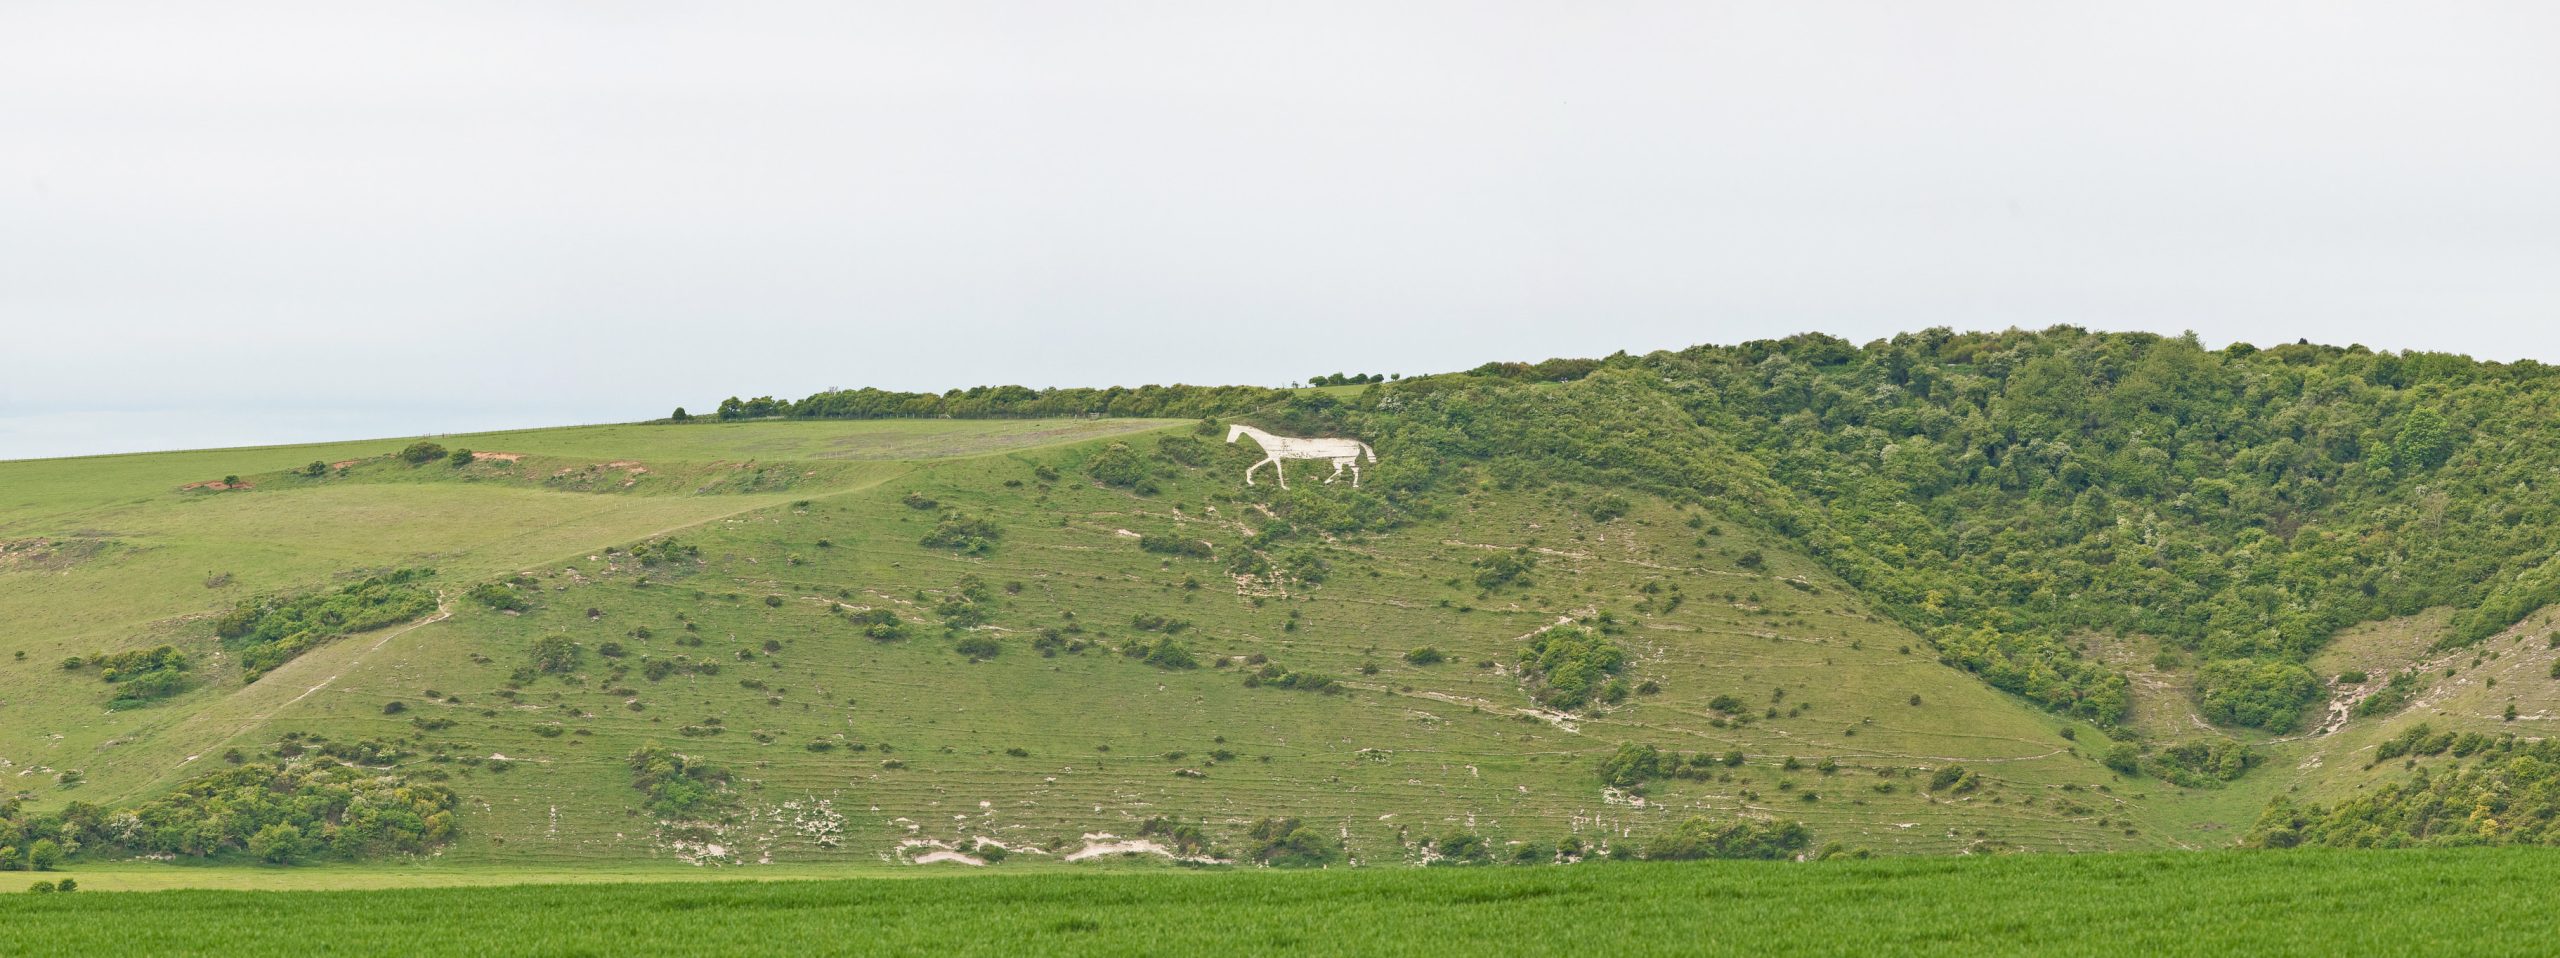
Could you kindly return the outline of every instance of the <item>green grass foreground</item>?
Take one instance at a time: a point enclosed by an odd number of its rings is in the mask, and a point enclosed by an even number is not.
[[[630,955],[635,954],[1342,954],[1431,955],[1874,954],[2203,955],[2548,954],[2560,853],[2536,848],[2370,852],[2324,851],[1906,859],[1817,863],[1606,863],[1570,867],[935,877],[906,880],[739,881],[307,892],[183,891],[0,896],[0,953],[15,955],[200,954]]]

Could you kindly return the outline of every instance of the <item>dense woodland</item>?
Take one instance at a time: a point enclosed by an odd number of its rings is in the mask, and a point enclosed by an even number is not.
[[[2443,605],[2458,609],[2453,642],[2479,641],[2560,597],[2553,475],[2560,462],[2560,373],[2545,365],[2316,345],[2206,349],[2190,338],[2058,328],[1987,334],[1930,329],[1860,346],[1826,335],[1594,359],[1562,359],[1373,383],[1352,397],[1229,386],[1046,390],[990,386],[935,395],[860,390],[722,404],[722,417],[1022,416],[1076,414],[1247,418],[1291,433],[1360,435],[1380,453],[1359,492],[1300,497],[1259,489],[1288,520],[1265,538],[1312,530],[1338,534],[1389,530],[1470,490],[1616,489],[1655,495],[1784,534],[1932,643],[1942,659],[2055,711],[2111,723],[2129,709],[2126,678],[2082,655],[2089,633],[2148,633],[2183,651],[2197,667],[2201,710],[2224,725],[2292,730],[2321,689],[2302,661],[2344,626]]]

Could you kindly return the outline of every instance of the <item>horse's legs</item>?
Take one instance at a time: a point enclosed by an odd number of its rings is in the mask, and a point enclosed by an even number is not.
[[[1266,456],[1264,460],[1259,461],[1250,466],[1244,476],[1246,485],[1250,486],[1255,485],[1251,475],[1263,465],[1277,463],[1276,458]]]
[[[1352,488],[1359,488],[1360,470],[1355,459],[1350,466],[1352,477]]]
[[[1322,481],[1326,484],[1331,484],[1340,478],[1345,466],[1345,460],[1335,459],[1333,463],[1335,467],[1333,473]]]
[[[1285,477],[1285,463],[1275,455],[1271,460],[1280,488],[1285,490],[1288,488]]]

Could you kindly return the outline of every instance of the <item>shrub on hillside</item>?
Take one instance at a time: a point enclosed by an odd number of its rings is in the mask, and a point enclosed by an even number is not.
[[[288,598],[264,597],[240,604],[215,620],[215,632],[238,656],[247,679],[252,681],[303,652],[333,638],[415,619],[435,609],[436,597],[419,583],[434,573],[430,569],[411,569],[375,576],[337,590]]]
[[[2300,846],[2379,847],[2482,845],[2560,845],[2560,741],[2434,731],[2422,723],[2379,745],[2376,758],[2429,757],[2452,753],[2456,759],[2472,758],[2467,765],[2457,761],[2444,768],[2421,766],[2406,777],[2373,785],[2332,805],[2306,804],[2285,796],[2272,801],[2243,842],[2248,847],[2281,848]]]
[[[2304,709],[2321,695],[2317,677],[2301,665],[2284,662],[2236,659],[2211,662],[2198,671],[2199,703],[2206,717],[2221,724],[2260,728],[2279,733],[2292,731],[2297,725]]]
[[[321,756],[279,763],[246,763],[186,780],[167,795],[117,810],[76,802],[41,817],[8,800],[0,800],[0,846],[11,845],[13,837],[41,834],[55,837],[38,838],[12,863],[45,870],[58,865],[73,852],[199,858],[244,853],[284,863],[312,857],[351,859],[384,854],[426,852],[454,837],[458,798],[450,789],[342,761],[340,754],[390,763],[391,753],[351,746],[325,745]],[[281,842],[288,829],[296,837],[287,851]]]
[[[1530,683],[1533,697],[1543,706],[1568,711],[1579,709],[1603,698],[1612,680],[1626,666],[1625,652],[1603,634],[1578,626],[1565,625],[1551,628],[1533,637],[1519,660],[1524,678]]]
[[[581,657],[581,647],[566,635],[552,634],[537,638],[528,648],[528,657],[533,668],[544,674],[565,674],[575,669]]]
[[[1602,761],[1599,772],[1602,781],[1608,785],[1620,788],[1634,788],[1661,773],[1662,754],[1655,746],[1632,743],[1621,743],[1613,754]]]
[[[991,552],[996,542],[1002,538],[1003,530],[995,523],[955,512],[946,514],[920,541],[921,546],[954,549],[964,554],[979,555]]]
[[[1752,820],[1720,822],[1701,817],[1690,817],[1657,838],[1645,848],[1645,858],[1661,860],[1737,859],[1775,860],[1793,857],[1811,847],[1811,833],[1799,822],[1775,823]]]
[[[1520,548],[1508,553],[1498,553],[1476,560],[1472,565],[1477,571],[1473,582],[1482,589],[1491,590],[1514,584],[1525,586],[1529,584],[1524,576],[1537,565],[1537,557]]]
[[[1211,544],[1206,541],[1178,536],[1150,534],[1140,536],[1139,547],[1146,552],[1207,560],[1214,558]]]
[[[1295,818],[1261,818],[1247,832],[1246,856],[1252,860],[1276,867],[1320,867],[1339,861],[1344,854],[1341,841]]]
[[[1170,670],[1184,670],[1198,668],[1198,659],[1187,649],[1167,636],[1158,638],[1152,642],[1136,641],[1125,647],[1124,654],[1155,667]]]
[[[399,453],[399,459],[416,466],[448,457],[449,453],[447,449],[439,444],[427,441],[419,441],[408,446]]]
[[[531,607],[531,602],[509,584],[501,582],[485,582],[474,586],[466,595],[471,599],[493,610],[506,611],[524,611]]]
[[[2147,769],[2160,778],[2186,787],[2214,787],[2239,778],[2265,760],[2264,756],[2242,743],[2230,739],[2217,737],[2186,741],[2163,748],[2154,756]]]
[[[626,763],[633,773],[632,786],[643,794],[647,811],[660,820],[696,820],[717,817],[730,801],[732,775],[728,770],[673,751],[651,741],[632,752]]]
[[[1086,475],[1107,486],[1124,488],[1151,495],[1155,489],[1148,460],[1124,443],[1113,443],[1103,451],[1089,458],[1085,465]]]

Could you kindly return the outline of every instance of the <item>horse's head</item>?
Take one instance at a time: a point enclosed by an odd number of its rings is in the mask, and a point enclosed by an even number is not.
[[[1229,444],[1236,442],[1238,438],[1246,433],[1247,427],[1240,423],[1238,424],[1231,424],[1227,434],[1226,440]]]

